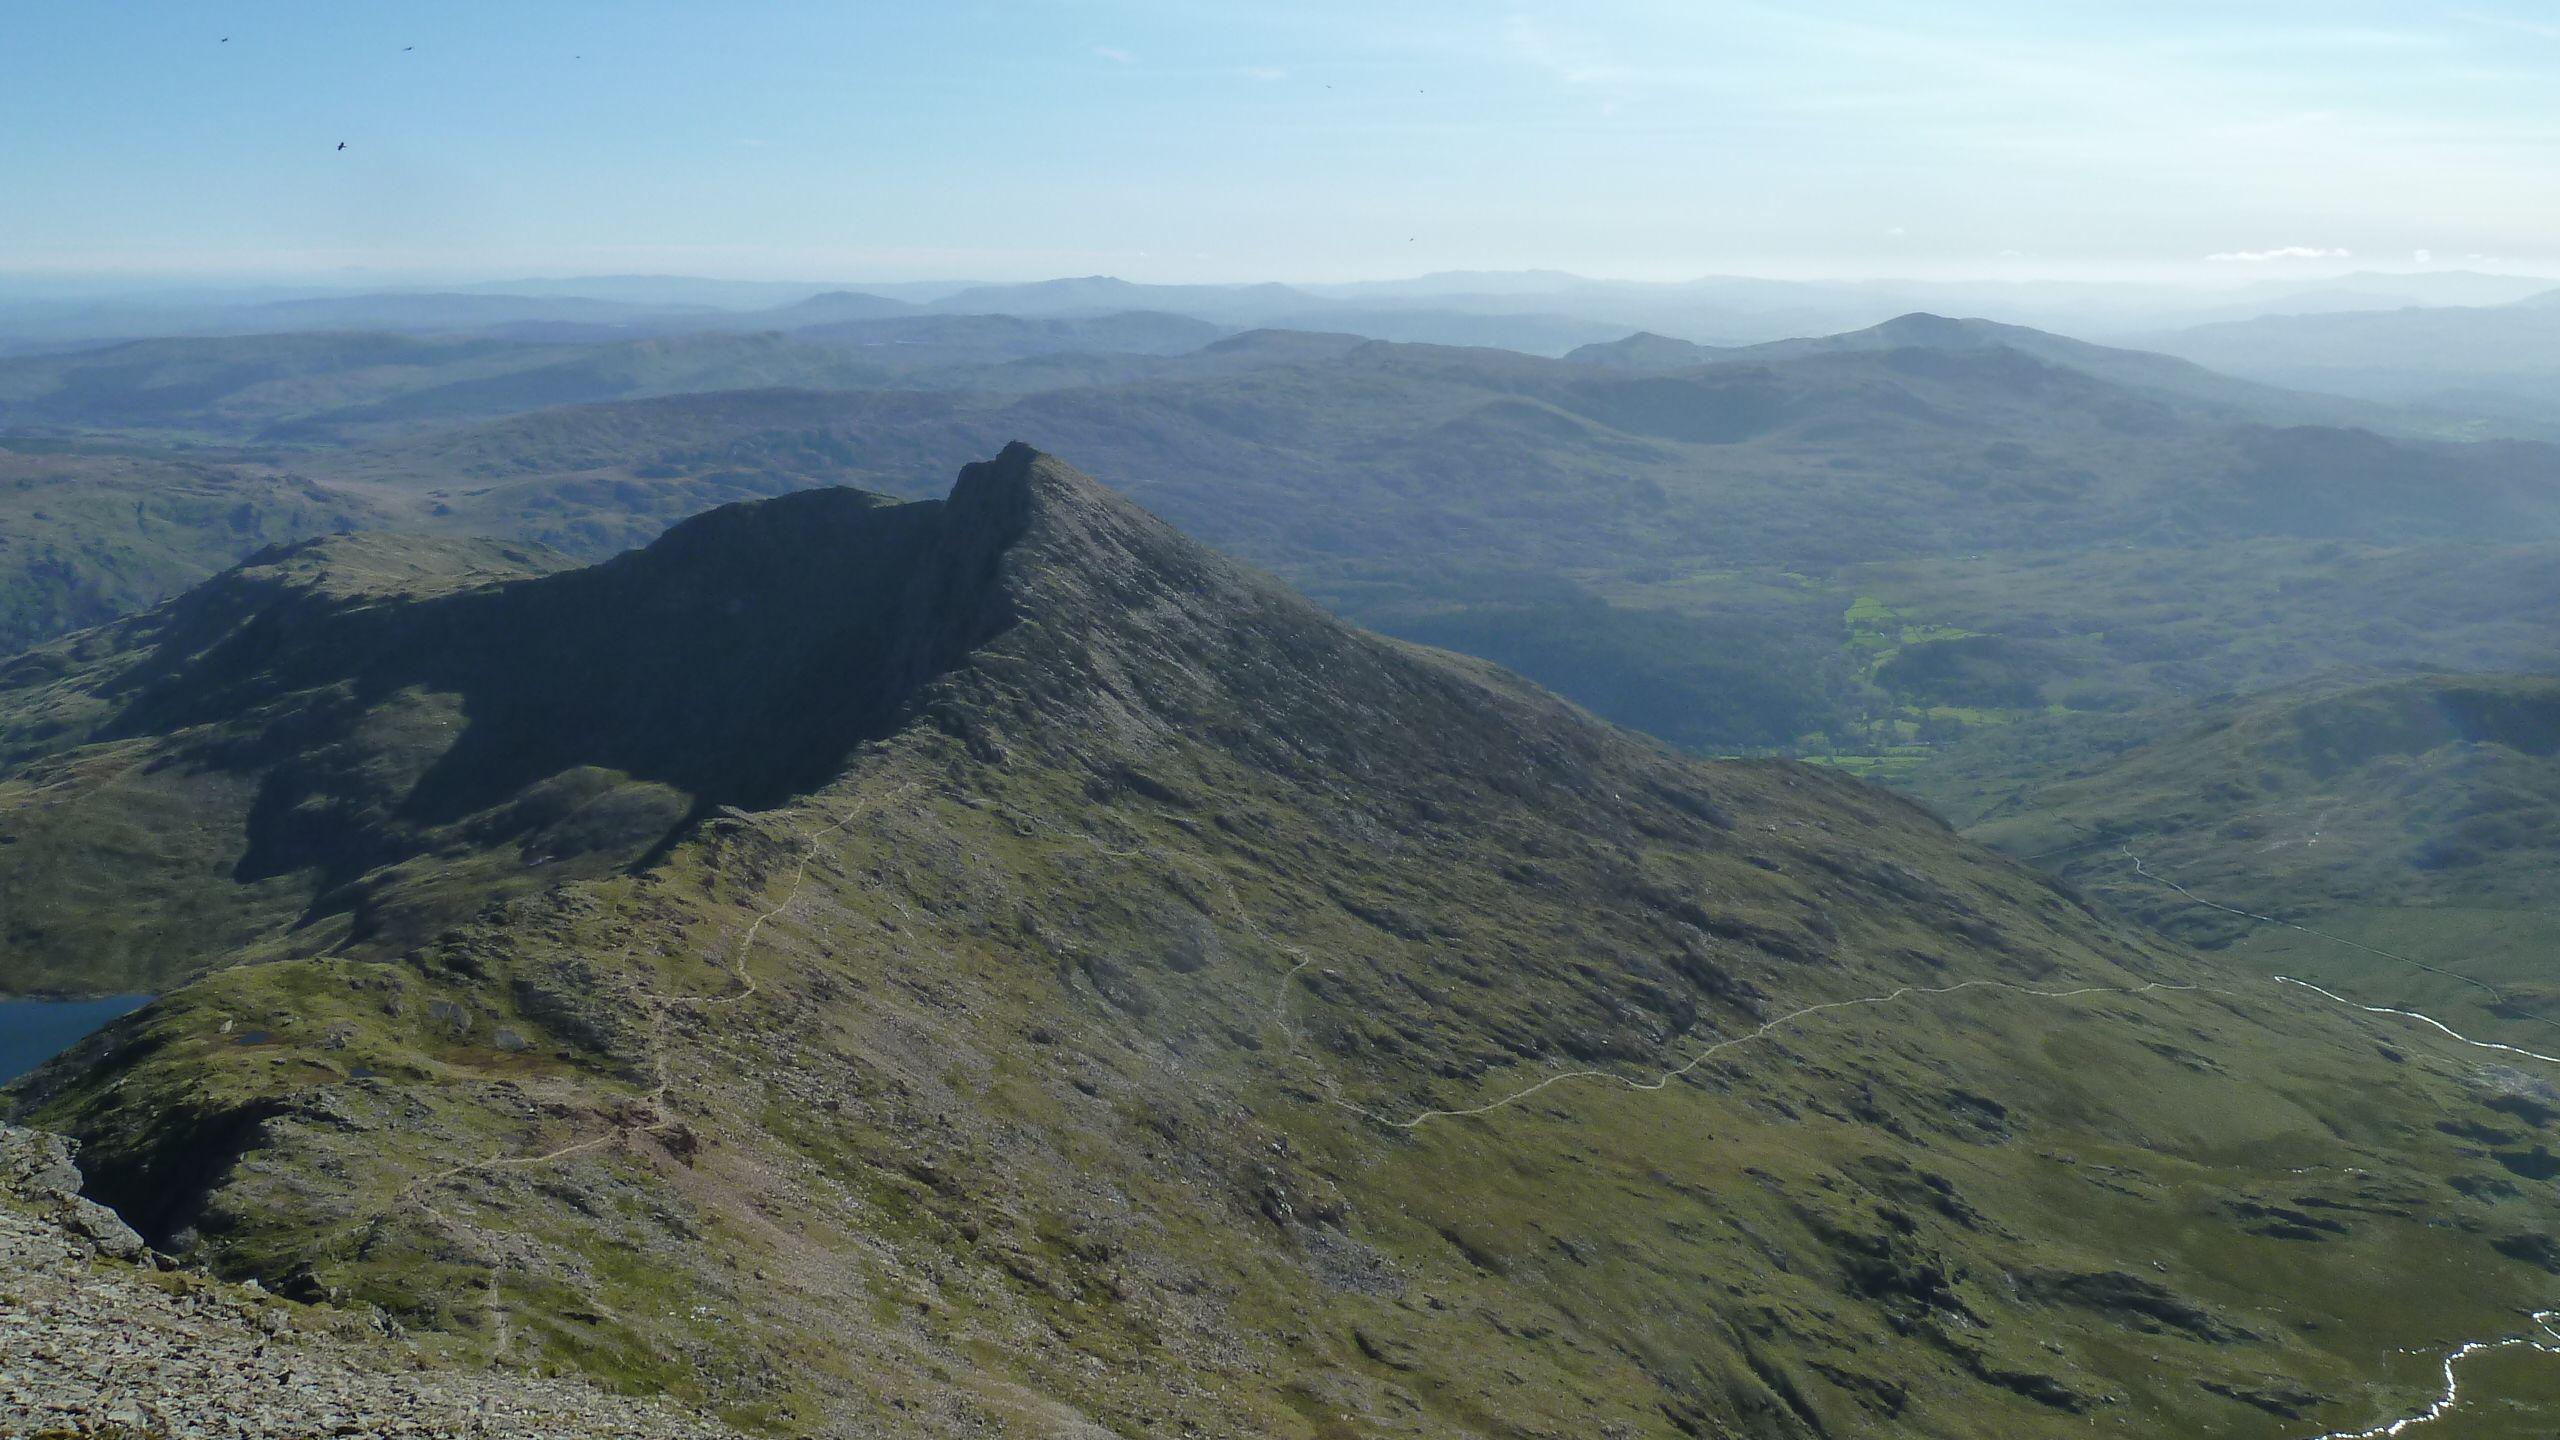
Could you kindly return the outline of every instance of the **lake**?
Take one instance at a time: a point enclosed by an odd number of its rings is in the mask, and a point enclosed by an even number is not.
[[[0,1084],[17,1078],[104,1025],[143,1006],[152,996],[127,995],[83,1000],[0,1000]]]

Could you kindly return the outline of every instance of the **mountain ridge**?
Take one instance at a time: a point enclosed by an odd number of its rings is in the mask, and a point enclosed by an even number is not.
[[[1316,1440],[1371,1428],[1446,1436],[1611,1424],[1645,1435],[2033,1437],[2109,1419],[2254,1440],[2396,1407],[2437,1383],[2429,1347],[2486,1329],[2548,1284],[2519,1237],[2549,1223],[2544,1200],[2478,1186],[2539,1122],[2496,1110],[2513,1085],[2401,1035],[2393,1088],[2351,1091],[2378,1041],[2347,1012],[2231,981],[1952,834],[1913,804],[1811,766],[1682,760],[1480,663],[1362,634],[1029,447],[1009,447],[930,503],[813,495],[719,511],[631,561],[395,603],[369,624],[498,608],[518,624],[449,630],[444,652],[543,655],[564,593],[644,640],[666,622],[624,604],[615,577],[704,555],[742,599],[859,583],[859,611],[970,639],[950,663],[938,638],[872,650],[748,605],[787,663],[880,698],[908,677],[896,714],[761,809],[714,810],[647,854],[528,890],[446,875],[483,899],[409,945],[234,956],[15,1088],[17,1111],[80,1138],[92,1188],[154,1242],[312,1306],[376,1306],[492,1362],[569,1368],[773,1434],[814,1434],[884,1414],[909,1433],[1230,1429]],[[439,713],[444,660],[423,687],[354,686],[377,706]],[[740,649],[711,589],[671,608],[707,619],[707,656]],[[465,706],[447,754],[500,712]]]

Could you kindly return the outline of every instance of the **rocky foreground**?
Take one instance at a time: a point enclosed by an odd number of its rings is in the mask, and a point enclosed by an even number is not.
[[[0,1435],[11,1437],[197,1437],[248,1440],[252,1437],[598,1437],[721,1437],[734,1432],[659,1407],[572,1383],[433,1366],[407,1343],[352,1316],[310,1309],[241,1287],[166,1268],[112,1212],[83,1199],[69,1141],[49,1133],[0,1125]]]

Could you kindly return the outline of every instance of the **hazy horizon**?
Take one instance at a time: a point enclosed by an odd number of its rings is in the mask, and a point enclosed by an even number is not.
[[[2560,277],[2560,258],[2547,267],[2516,264],[2415,266],[2379,264],[2330,269],[2274,268],[2237,274],[2184,276],[1948,275],[1879,272],[1794,275],[1725,271],[1667,278],[1589,273],[1562,266],[1387,272],[1321,279],[1256,273],[1164,281],[1140,274],[1089,272],[805,275],[704,271],[487,271],[405,272],[353,267],[331,273],[0,271],[0,291],[146,297],[168,292],[235,293],[430,293],[441,290],[550,285],[565,287],[639,281],[696,282],[791,289],[834,289],[999,286],[1088,279],[1152,285],[1212,287],[1274,285],[1315,290],[1462,280],[1469,277],[1514,281],[1542,275],[1577,284],[1666,288],[1763,282],[1874,288],[1941,286],[1996,287],[2083,286],[2145,291],[2237,292],[2272,284],[2291,289],[2377,278],[2474,275],[2531,280]]]
[[[2560,26],[2524,3],[2489,3],[2425,18],[2372,2],[2073,15],[2001,0],[1967,0],[1918,19],[1872,3],[1810,17],[1767,6],[1420,7],[1169,10],[1133,1],[1073,11],[974,4],[859,14],[801,2],[708,21],[682,6],[565,4],[470,25],[422,7],[323,13],[252,3],[212,16],[170,4],[16,17],[23,69],[0,96],[0,124],[43,141],[0,153],[0,276],[183,282],[398,283],[642,274],[792,281],[1008,281],[1104,273],[1139,282],[1344,282],[1451,271],[1549,269],[1654,282],[1709,276],[2216,283],[2373,270],[2560,271]]]

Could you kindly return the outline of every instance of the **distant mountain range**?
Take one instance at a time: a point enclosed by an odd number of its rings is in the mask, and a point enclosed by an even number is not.
[[[2101,346],[2025,327],[1984,320],[1911,313],[1863,330],[1830,336],[1789,339],[1742,347],[1707,347],[1648,333],[1570,351],[1567,360],[1615,370],[1663,371],[1750,360],[1783,360],[1809,355],[1913,349],[1956,351],[2013,350],[2071,369],[2160,396],[2208,402],[2257,419],[2374,427],[2395,418],[2370,404],[2307,390],[2287,391],[2234,378],[2197,364],[2143,351]]]
[[[240,489],[244,530],[191,541],[197,572],[335,515],[541,544],[600,559],[715,504],[833,483],[915,494],[937,454],[1038,434],[1101,457],[1154,506],[1299,582],[1366,624],[1495,656],[1621,721],[1705,749],[1891,744],[2047,704],[2124,705],[2298,666],[2272,638],[2318,634],[2332,660],[2383,664],[2457,652],[2493,666],[2525,665],[2547,580],[2522,548],[2560,543],[2550,446],[2436,443],[2349,428],[2333,402],[2015,327],[1912,315],[1866,332],[1727,352],[1643,339],[1559,359],[1298,332],[1223,333],[1207,322],[1160,314],[1033,318],[929,314],[833,322],[800,332],[559,347],[476,340],[314,336],[168,341],[0,364],[0,413],[62,426],[263,444],[251,453],[205,452]],[[66,437],[27,461],[26,503],[97,557],[147,553],[153,532],[85,486],[110,460]],[[59,548],[0,551],[27,640],[108,612],[69,597]],[[2420,576],[2445,555],[2410,547],[2507,547],[2460,563],[2495,568],[2513,604],[2475,623]],[[2221,603],[2211,626],[2171,611],[2096,605],[2170,571]],[[1930,621],[1873,629],[1842,620],[1862,599]],[[308,477],[330,506],[282,506],[276,475]],[[2313,602],[2339,573],[2365,574],[2357,599]],[[2358,606],[2379,606],[2390,624],[2345,625]],[[2264,592],[2269,575],[2299,576],[2300,590]],[[2364,547],[2314,565],[2315,549]]]
[[[2133,342],[2238,376],[2392,405],[2423,406],[2527,423],[2560,411],[2560,291],[2497,306],[2410,307],[2262,317],[2136,337]]]
[[[308,329],[379,329],[409,333],[590,341],[715,330],[794,329],[806,324],[913,312],[1079,318],[1135,310],[1171,313],[1234,328],[1270,327],[1344,331],[1400,341],[1491,345],[1547,354],[1645,329],[1719,346],[1862,328],[1911,311],[1969,314],[2094,338],[2260,316],[2400,307],[2501,304],[2560,287],[2560,282],[2457,271],[2352,275],[2218,288],[2045,282],[1807,281],[1714,276],[1675,284],[1598,280],[1549,271],[1456,273],[1352,284],[1144,284],[1093,276],[1014,284],[787,285],[639,276],[487,283],[452,290],[309,294],[225,300],[219,291],[190,290],[161,297],[93,288],[74,293],[0,290],[0,355],[175,335],[244,335]]]

